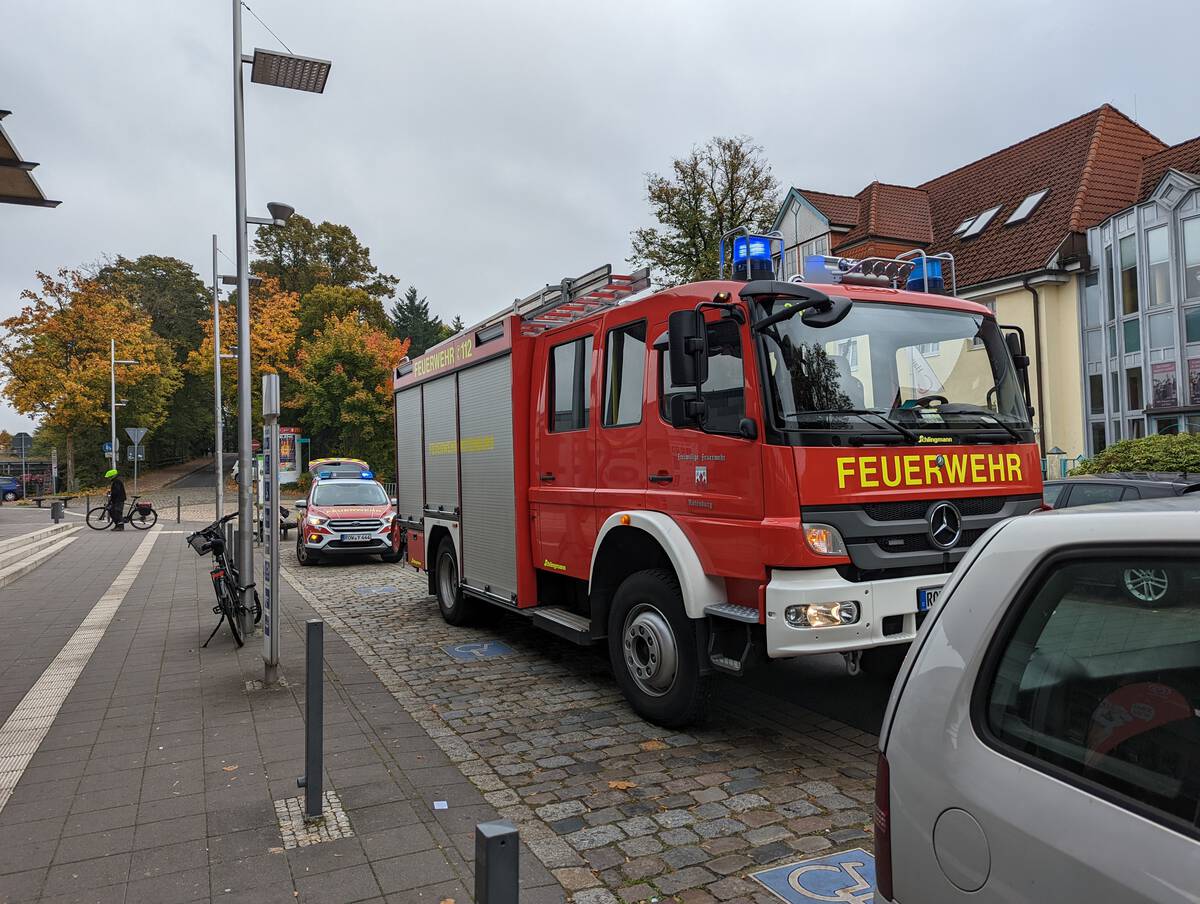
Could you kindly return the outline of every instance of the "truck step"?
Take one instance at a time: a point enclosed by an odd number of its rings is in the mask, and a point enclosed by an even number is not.
[[[591,622],[590,618],[565,608],[551,606],[534,608],[531,617],[538,626],[560,637],[580,645],[591,645],[594,641],[591,631]]]
[[[748,624],[759,624],[759,613],[757,609],[729,603],[718,603],[707,606],[704,611],[707,615],[729,619]]]
[[[744,669],[743,663],[735,659],[716,653],[710,653],[710,662],[713,667],[720,671],[739,676],[743,675]]]

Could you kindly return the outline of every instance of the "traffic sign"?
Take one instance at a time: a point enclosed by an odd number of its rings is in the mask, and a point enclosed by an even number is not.
[[[102,451],[110,456],[112,452],[112,441],[105,441],[102,445]]]
[[[141,427],[126,427],[125,430],[134,445],[139,445],[148,431],[147,428]]]
[[[12,451],[16,454],[24,454],[28,452],[32,445],[32,438],[30,434],[26,432],[19,432],[12,437],[11,445]]]

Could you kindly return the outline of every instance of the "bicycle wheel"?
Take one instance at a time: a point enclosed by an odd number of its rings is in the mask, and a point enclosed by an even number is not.
[[[226,590],[220,594],[219,603],[222,613],[225,617],[236,644],[239,647],[243,646],[243,642],[240,631],[238,621],[238,611],[239,607],[230,596],[228,590]]]
[[[86,522],[89,527],[96,530],[105,530],[112,527],[111,511],[106,507],[96,507],[89,510],[86,517]]]
[[[142,530],[147,530],[155,525],[157,518],[157,512],[152,508],[148,515],[142,515],[135,510],[130,522],[135,529]]]

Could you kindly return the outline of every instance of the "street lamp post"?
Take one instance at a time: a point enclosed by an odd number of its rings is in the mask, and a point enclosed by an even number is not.
[[[112,458],[112,467],[117,468],[119,461],[117,449],[116,424],[116,408],[125,404],[125,399],[118,403],[116,396],[116,381],[115,377],[117,364],[134,365],[139,361],[125,359],[119,360],[115,358],[115,339],[110,339],[110,446]]]
[[[234,91],[235,225],[237,263],[238,323],[238,420],[239,464],[238,487],[239,512],[238,517],[239,541],[236,559],[241,580],[251,585],[254,572],[251,476],[252,466],[251,353],[247,223],[283,226],[294,210],[286,205],[268,204],[272,219],[249,218],[247,214],[244,119],[243,64],[252,64],[251,80],[255,83],[318,93],[323,92],[331,64],[327,61],[256,49],[252,57],[243,55],[242,44],[241,0],[232,0],[233,87]],[[249,630],[249,613],[253,607],[253,587],[249,586],[243,593],[243,634]]]
[[[212,303],[213,307],[214,383],[215,444],[214,449],[215,471],[215,506],[216,520],[224,516],[223,455],[223,410],[221,370],[220,321],[219,313],[220,293],[218,282],[218,236],[213,234],[212,239],[213,261]]]

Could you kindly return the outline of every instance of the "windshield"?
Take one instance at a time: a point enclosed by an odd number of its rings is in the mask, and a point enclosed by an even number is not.
[[[313,504],[317,506],[360,505],[387,505],[389,501],[381,485],[374,481],[361,480],[356,482],[322,482],[317,485],[313,497]]]
[[[1029,423],[1021,386],[1003,335],[994,320],[977,313],[907,305],[858,302],[838,325],[826,328],[807,327],[799,315],[774,325],[762,333],[771,387],[773,414],[780,428],[902,434],[911,442],[928,435],[952,437],[968,432],[986,431],[1012,443],[1014,430],[1028,430]],[[773,312],[775,302],[762,305],[764,316]]]

